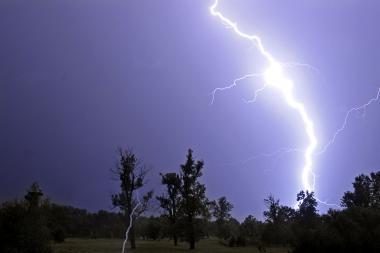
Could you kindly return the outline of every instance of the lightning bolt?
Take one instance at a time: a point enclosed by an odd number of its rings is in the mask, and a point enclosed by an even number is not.
[[[366,102],[366,103],[356,107],[353,107],[347,111],[344,119],[342,124],[341,125],[334,133],[332,137],[317,154],[317,155],[321,155],[322,154],[333,144],[340,133],[345,130],[346,127],[350,116],[355,112],[361,111],[365,111],[367,107],[374,103],[375,102],[379,101],[380,97],[380,88],[378,88],[377,95]]]
[[[233,88],[233,87],[237,86],[238,82],[243,81],[243,80],[255,77],[258,77],[264,75],[261,73],[254,73],[252,74],[248,74],[241,77],[237,78],[233,81],[231,85],[224,87],[220,87],[213,90],[211,94],[212,96],[211,104],[213,104],[215,100],[215,94],[220,91],[222,91]]]
[[[309,191],[314,191],[315,185],[315,175],[313,171],[313,156],[317,146],[317,139],[314,128],[313,122],[306,110],[304,104],[296,99],[293,92],[294,85],[292,81],[285,76],[283,64],[277,61],[265,48],[260,37],[256,35],[247,34],[239,29],[238,25],[223,15],[218,9],[219,0],[215,0],[213,4],[209,8],[211,15],[217,17],[225,25],[232,29],[236,35],[251,42],[258,50],[268,63],[266,70],[260,74],[249,74],[237,79],[229,86],[215,89],[212,94],[213,95],[212,102],[214,101],[215,92],[233,88],[236,86],[237,82],[242,81],[248,78],[259,76],[262,76],[264,80],[264,85],[260,89],[256,90],[254,99],[246,102],[255,102],[259,93],[270,87],[278,90],[286,101],[287,105],[298,113],[303,123],[304,130],[308,139],[308,145],[304,152],[304,164],[301,177],[302,179],[303,189]]]
[[[122,252],[120,253],[124,253],[125,251],[126,245],[128,241],[129,232],[133,224],[133,216],[137,209],[141,204],[140,200],[139,199],[138,193],[137,191],[137,196],[136,198],[138,203],[135,206],[132,210],[132,211],[129,216],[129,224],[127,229],[125,233],[125,240],[123,242],[122,248]]]

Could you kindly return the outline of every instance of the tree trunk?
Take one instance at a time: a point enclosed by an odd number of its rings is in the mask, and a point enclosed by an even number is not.
[[[134,225],[133,225],[130,230],[129,233],[129,237],[131,248],[132,249],[136,249],[135,234],[135,232]]]
[[[188,249],[192,250],[195,249],[195,234],[193,221],[193,217],[191,216],[189,216],[189,244],[190,248]]]
[[[195,241],[194,236],[191,236],[190,240],[189,244],[190,242],[190,250],[194,250],[195,248]]]
[[[178,238],[176,234],[174,234],[173,237],[174,242],[174,246],[177,246],[178,244]]]

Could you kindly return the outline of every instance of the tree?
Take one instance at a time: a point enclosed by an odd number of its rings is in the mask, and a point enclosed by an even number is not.
[[[278,199],[277,200],[272,196],[274,195],[269,195],[268,199],[264,199],[265,205],[267,206],[268,210],[264,212],[264,217],[266,218],[266,222],[270,223],[275,224],[290,222],[295,218],[296,213],[294,209],[287,206],[280,205],[280,203]]]
[[[295,215],[295,210],[289,207],[280,205],[280,201],[275,199],[272,194],[266,199],[264,199],[265,204],[269,210],[264,211],[264,217],[266,218],[266,222],[262,236],[264,241],[268,243],[277,244],[288,244],[292,238],[291,225],[294,219]]]
[[[353,207],[362,207],[366,208],[369,207],[376,208],[380,208],[380,171],[376,173],[372,172],[369,176],[362,174],[356,177],[353,183],[354,192],[349,191],[345,192],[342,198],[341,203],[342,206],[350,208]]]
[[[240,225],[239,221],[232,217],[225,222],[225,230],[222,232],[225,232],[225,239],[228,239],[228,246],[230,247],[241,246],[245,246],[245,241],[240,235]]]
[[[136,233],[137,235],[145,240],[155,240],[159,239],[162,235],[163,225],[162,221],[160,217],[154,217],[152,216],[148,217],[140,216],[136,221],[135,225],[136,229]]]
[[[52,252],[50,245],[50,232],[47,226],[46,221],[41,208],[41,202],[43,194],[42,191],[37,183],[33,183],[24,197],[26,201],[20,202],[17,201],[4,203],[1,207],[0,214],[0,252],[38,253],[48,253]]]
[[[181,180],[178,174],[174,173],[169,173],[165,174],[161,174],[161,183],[166,186],[166,193],[161,196],[156,197],[160,204],[160,207],[165,210],[167,216],[170,224],[170,231],[174,241],[174,245],[177,246],[178,241],[177,228],[177,217],[179,209],[180,195]]]
[[[308,248],[307,245],[313,245],[312,241],[315,240],[314,238],[318,237],[317,233],[318,229],[322,224],[317,212],[317,202],[314,196],[314,192],[302,191],[297,194],[297,199],[299,208],[296,214],[296,220],[294,226],[294,238],[293,242],[296,248],[295,252],[314,252],[316,251],[311,251],[314,247]]]
[[[241,235],[246,238],[247,238],[249,243],[252,244],[258,244],[261,238],[260,239],[262,232],[262,223],[255,218],[254,216],[250,215],[248,215],[241,224],[240,229]]]
[[[352,207],[342,210],[334,210],[330,209],[328,213],[318,218],[319,222],[318,225],[311,229],[304,227],[297,227],[299,230],[293,245],[294,253],[312,252],[321,253],[327,252],[352,253],[364,252],[369,253],[375,253],[380,252],[380,245],[379,241],[380,237],[380,213],[376,208],[356,207]]]
[[[41,199],[43,195],[42,191],[39,186],[37,182],[34,182],[30,187],[30,188],[27,192],[27,193],[24,197],[28,204],[29,211],[30,210],[34,210],[38,208],[40,204]]]
[[[228,225],[228,222],[231,217],[230,213],[233,208],[233,205],[223,196],[224,197],[220,197],[217,201],[212,201],[210,205],[211,205],[212,213],[215,218],[216,218],[217,230],[217,235],[219,238],[226,239],[230,236],[230,229]]]
[[[181,167],[180,177],[181,181],[180,193],[181,197],[180,209],[184,217],[185,229],[185,233],[186,239],[189,243],[190,249],[195,249],[196,233],[196,227],[197,217],[202,215],[206,215],[207,211],[207,199],[205,195],[205,191],[206,189],[205,185],[200,183],[199,179],[202,175],[203,164],[204,165],[203,161],[195,161],[193,158],[193,151],[189,148],[186,162]]]
[[[266,222],[274,224],[277,224],[278,222],[280,206],[278,198],[277,200],[276,200],[273,195],[268,195],[270,196],[266,199],[264,199],[264,202],[268,209],[267,211],[264,211],[264,217],[266,218]]]
[[[119,156],[120,154],[119,163],[113,173],[117,175],[120,182],[120,193],[112,195],[112,202],[114,207],[118,207],[125,215],[127,224],[133,224],[129,228],[129,234],[128,236],[132,249],[136,248],[134,227],[133,223],[136,218],[148,209],[148,204],[153,195],[153,191],[150,191],[140,200],[138,196],[134,198],[134,194],[145,185],[145,177],[147,173],[147,170],[130,150],[123,150],[119,149]]]
[[[229,202],[228,201],[224,195],[223,197],[221,197],[216,201],[211,202],[212,213],[214,217],[215,217],[217,222],[220,221],[226,221],[231,218],[231,216],[230,212],[232,211],[233,207],[233,205]]]
[[[376,208],[380,208],[380,171],[376,172],[373,172],[370,174],[371,178],[371,206]]]
[[[297,201],[299,201],[299,206],[298,215],[302,223],[310,225],[314,222],[318,215],[317,212],[317,205],[318,205],[317,201],[314,196],[314,192],[302,191],[301,192],[297,194]]]

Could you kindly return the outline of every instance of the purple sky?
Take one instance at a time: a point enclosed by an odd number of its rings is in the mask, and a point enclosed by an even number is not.
[[[293,153],[274,158],[260,158],[244,163],[240,161],[261,153],[269,153],[283,147],[305,148],[306,139],[299,116],[286,106],[278,93],[269,90],[263,93],[255,104],[245,104],[242,100],[251,98],[254,90],[262,85],[262,79],[252,79],[231,90],[217,94],[215,104],[209,105],[213,88],[229,85],[233,79],[247,73],[263,71],[265,66],[262,58],[253,47],[226,28],[207,11],[211,1],[194,1],[68,0],[32,1],[2,0],[0,7],[0,201],[21,196],[28,185],[37,180],[52,200],[94,210],[111,207],[110,194],[117,190],[118,183],[111,180],[110,170],[117,161],[117,147],[132,147],[139,157],[152,167],[149,177],[150,187],[160,192],[158,172],[178,171],[188,148],[193,148],[196,157],[205,161],[204,180],[210,199],[225,196],[235,205],[233,214],[240,218],[252,213],[260,218],[264,207],[263,199],[271,192],[284,204],[293,205],[297,191],[301,189],[300,169],[303,162],[301,154]],[[380,84],[380,34],[378,30],[380,2],[375,0],[304,1],[225,1],[221,0],[220,9],[224,14],[237,22],[245,31],[259,34],[266,46],[279,61],[307,63],[316,67],[318,71],[303,67],[289,67],[286,74],[295,81],[297,98],[303,101],[313,118],[320,143],[325,143],[342,123],[346,112],[350,107],[362,104],[375,95]],[[337,139],[335,144],[322,156],[315,158],[317,178],[316,191],[320,199],[338,204],[343,192],[350,189],[354,176],[380,169],[380,121],[379,117],[380,105],[376,103],[367,109],[364,117],[355,113],[349,120],[347,129]]]

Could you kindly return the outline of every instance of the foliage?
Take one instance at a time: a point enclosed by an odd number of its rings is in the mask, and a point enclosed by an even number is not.
[[[199,223],[197,217],[202,216],[207,216],[208,209],[208,201],[205,194],[206,189],[205,185],[200,183],[199,180],[202,175],[203,164],[204,165],[203,161],[195,161],[193,158],[193,152],[190,148],[188,151],[187,158],[185,164],[181,165],[180,180],[181,178],[180,197],[181,195],[180,209],[182,217],[182,228],[184,231],[184,237],[189,243],[190,250],[195,248],[195,242],[197,238],[197,233],[198,229],[197,224]]]
[[[240,232],[241,236],[245,238],[247,244],[256,245],[262,240],[263,228],[263,223],[257,220],[254,216],[250,215],[244,219],[240,226]]]
[[[353,253],[366,252],[371,253],[380,252],[380,214],[377,203],[379,172],[375,173],[371,173],[370,176],[365,175],[361,175],[355,178],[354,184],[354,192],[346,192],[343,197],[342,202],[348,208],[342,211],[336,210],[331,210],[320,218],[316,212],[316,202],[312,194],[302,194],[298,196],[302,201],[298,215],[298,221],[294,227],[296,238],[294,242],[294,252],[336,252]]]
[[[365,252],[371,253],[380,252],[380,213],[373,209],[360,207],[356,207],[341,211],[331,210],[321,218],[320,223],[312,230],[304,230],[297,239],[294,252],[321,252],[354,253]]]
[[[50,241],[50,232],[47,226],[45,218],[43,215],[41,205],[41,199],[43,194],[37,183],[33,183],[25,196],[25,201],[21,202],[16,201],[4,203],[1,208],[0,213],[0,252],[35,253],[47,253],[51,252]]]
[[[341,203],[343,207],[367,207],[376,208],[380,209],[380,171],[376,173],[372,172],[370,175],[366,175],[362,174],[356,177],[353,183],[354,192],[349,191],[345,192]]]
[[[304,226],[313,227],[314,223],[315,223],[318,216],[317,209],[317,205],[318,205],[317,201],[314,196],[314,192],[302,191],[301,192],[297,194],[297,200],[299,203],[299,208],[297,212],[297,220],[300,224]]]
[[[162,217],[157,217],[151,216],[149,217],[140,217],[135,221],[136,235],[140,238],[144,239],[145,240],[154,240],[161,239],[163,236],[164,231],[163,226],[164,222]]]
[[[165,212],[166,216],[168,220],[170,233],[173,238],[174,243],[175,247],[178,243],[178,225],[177,223],[181,198],[180,199],[181,180],[178,174],[174,173],[169,173],[165,174],[161,174],[161,183],[166,186],[166,193],[160,196],[155,197],[159,202],[160,206]]]
[[[215,235],[221,239],[227,240],[228,238],[232,236],[231,231],[231,225],[229,221],[231,219],[231,215],[230,213],[233,208],[233,205],[223,196],[224,197],[220,197],[217,201],[211,201],[210,206],[212,213],[216,220],[217,230],[217,234]]]
[[[272,194],[266,199],[263,200],[269,210],[264,211],[264,216],[266,219],[266,223],[263,229],[262,236],[262,241],[268,244],[283,245],[288,245],[293,239],[293,235],[292,226],[294,222],[296,214],[295,210],[289,207],[280,205],[280,201],[275,199]]]

